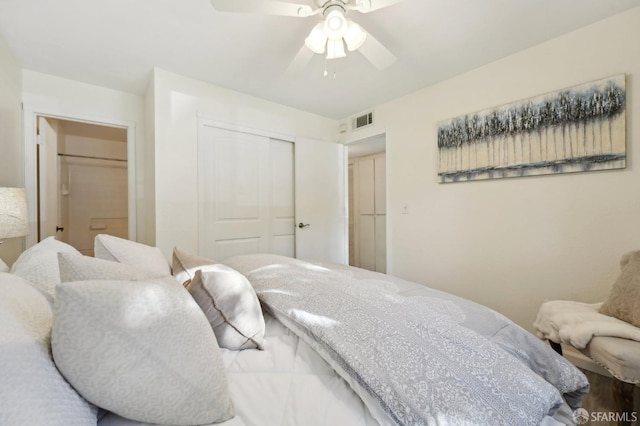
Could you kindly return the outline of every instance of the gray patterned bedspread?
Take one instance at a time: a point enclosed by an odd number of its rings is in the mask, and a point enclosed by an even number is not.
[[[380,422],[401,425],[538,425],[545,416],[554,414],[562,402],[561,394],[574,409],[588,390],[588,383],[584,375],[537,338],[495,311],[464,299],[390,276],[336,264],[314,264],[275,255],[245,255],[228,259],[223,262],[244,274],[251,281],[264,307],[307,342],[311,342],[318,351],[354,388]]]

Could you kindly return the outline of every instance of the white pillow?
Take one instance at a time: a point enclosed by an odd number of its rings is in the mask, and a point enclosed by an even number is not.
[[[94,250],[96,258],[118,262],[135,266],[156,272],[163,276],[171,275],[171,267],[159,248],[150,246],[132,241],[105,234],[98,234],[94,240]]]
[[[266,344],[264,337],[265,329],[265,323],[259,301],[253,288],[245,276],[231,268],[221,264],[208,266],[206,270],[197,270],[193,279],[188,283],[186,287],[205,314],[216,336],[218,343],[221,347],[233,350],[239,350],[256,348],[264,349]]]
[[[58,261],[61,282],[83,281],[94,280],[116,280],[139,281],[162,277],[162,275],[158,272],[116,262],[86,256],[67,253],[58,253]]]
[[[0,424],[5,426],[44,425],[56,426],[79,425],[95,425],[97,421],[97,409],[82,398],[61,376],[52,359],[49,350],[52,315],[48,301],[26,281],[18,276],[0,272]]]
[[[48,298],[51,303],[55,294],[55,286],[61,282],[59,273],[57,253],[61,252],[79,255],[81,254],[77,249],[63,242],[57,240],[53,237],[48,237],[30,248],[23,252],[12,266],[11,273],[20,276],[28,281]]]
[[[172,272],[174,277],[181,283],[186,286],[194,277],[196,271],[199,270],[206,269],[211,266],[216,265],[220,263],[209,259],[187,253],[174,247],[172,258]]]
[[[185,289],[172,278],[172,282],[148,281],[133,282],[104,280],[63,283],[57,287],[52,338],[53,357],[60,371],[81,395],[98,406],[127,418],[150,423],[192,425],[223,421],[233,417],[224,365],[216,340],[204,315]]]

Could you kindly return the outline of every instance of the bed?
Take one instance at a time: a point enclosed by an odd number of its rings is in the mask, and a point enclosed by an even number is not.
[[[344,265],[302,261],[275,255],[244,255],[217,262],[199,258],[177,269],[174,252],[173,271],[156,249],[108,238],[95,251],[99,259],[85,258],[51,240],[18,261],[10,274],[0,274],[0,290],[23,302],[4,297],[0,309],[13,314],[14,323],[25,317],[32,323],[34,306],[44,313],[35,334],[40,345],[51,345],[53,356],[37,361],[48,367],[25,372],[27,365],[9,366],[12,339],[0,324],[0,372],[16,379],[0,384],[0,424],[12,425],[26,419],[32,424],[98,424],[102,426],[130,426],[144,424],[210,424],[192,413],[204,412],[201,394],[213,395],[210,400],[227,401],[209,418],[226,425],[547,425],[572,424],[572,414],[588,390],[588,381],[580,372],[541,341],[496,312],[472,302],[401,279]],[[194,310],[192,284],[237,275],[250,284],[232,295],[224,323],[215,324],[202,303]],[[143,355],[133,358],[121,335],[139,332],[129,344],[142,347]],[[179,365],[178,379],[161,381],[173,367]],[[183,300],[189,311],[172,312],[175,300]],[[50,402],[53,394],[66,401],[64,411]],[[170,386],[191,376],[187,390]],[[142,328],[141,311],[155,320]],[[124,304],[126,321],[113,317]],[[48,392],[38,382],[45,373]],[[161,341],[164,335],[177,336],[168,343]],[[34,262],[47,271],[34,273]],[[53,379],[52,366],[63,374]],[[42,285],[57,274],[58,282]],[[216,383],[216,393],[209,392],[210,383]],[[105,323],[109,326],[98,333],[94,332]],[[169,305],[163,305],[165,288]]]

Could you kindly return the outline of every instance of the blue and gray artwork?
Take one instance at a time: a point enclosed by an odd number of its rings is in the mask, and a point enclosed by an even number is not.
[[[439,123],[438,134],[439,165],[438,174],[440,182],[450,182],[485,179],[622,168],[626,167],[625,120],[625,75],[617,76],[555,92],[507,105],[452,119]]]

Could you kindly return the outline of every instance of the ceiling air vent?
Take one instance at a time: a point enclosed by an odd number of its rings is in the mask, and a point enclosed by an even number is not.
[[[369,112],[367,113],[353,118],[352,123],[352,130],[355,130],[372,125],[373,123],[373,112]]]

